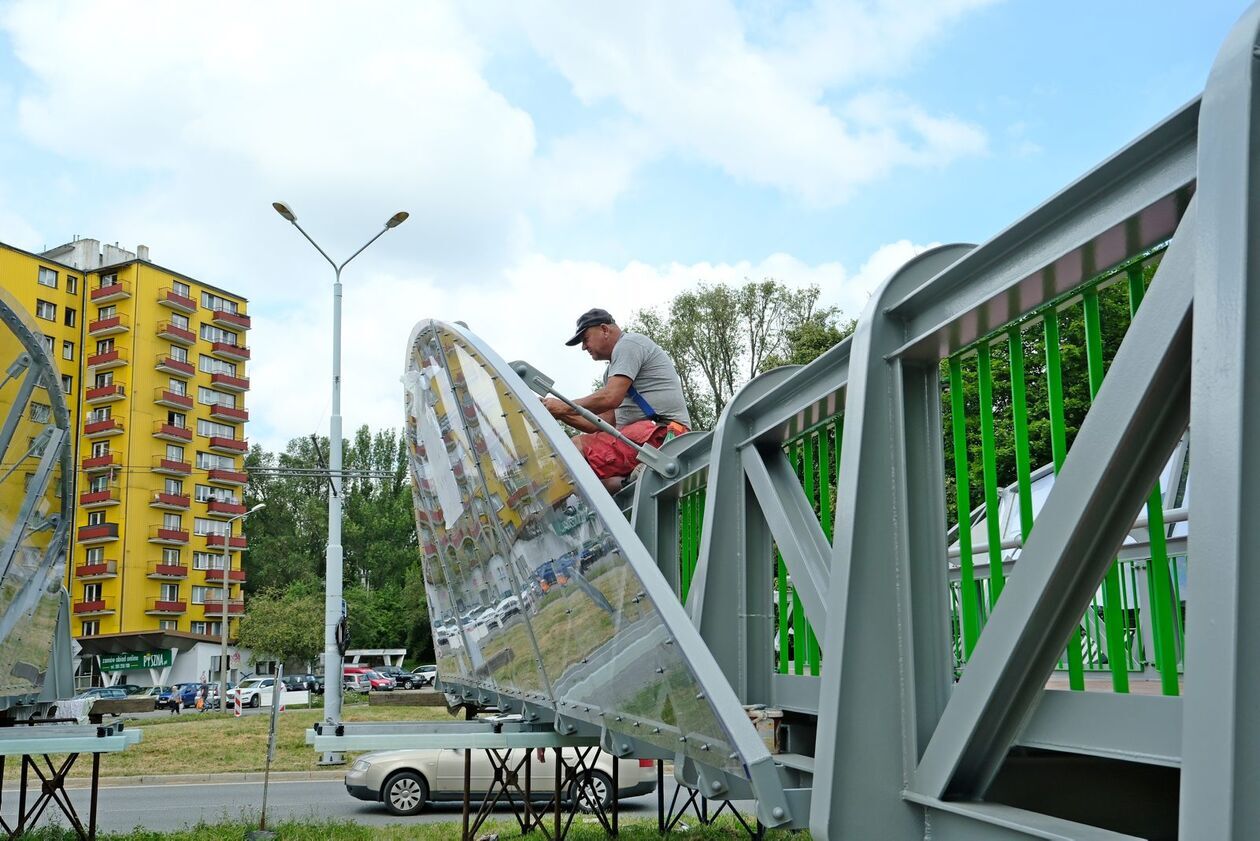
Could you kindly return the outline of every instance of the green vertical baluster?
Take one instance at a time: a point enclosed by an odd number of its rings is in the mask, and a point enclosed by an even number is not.
[[[1109,666],[1112,676],[1113,690],[1118,693],[1127,693],[1129,688],[1125,639],[1126,620],[1122,608],[1120,580],[1118,566],[1114,561],[1103,580],[1103,605]],[[1083,301],[1087,359],[1091,400],[1096,397],[1104,376],[1100,314],[1097,288],[1089,287],[1083,293]]]
[[[793,604],[793,674],[799,675],[804,673],[807,656],[809,631],[803,604],[800,599],[797,589],[793,586],[792,590]],[[803,454],[803,442],[797,441],[790,448],[790,458],[797,476],[801,477]]]
[[[685,604],[689,586],[690,570],[690,536],[691,510],[693,503],[693,498],[691,494],[685,494],[680,501],[680,561],[679,577],[680,601]]]
[[[1043,323],[1046,353],[1047,389],[1053,462],[1055,473],[1059,471],[1066,456],[1066,428],[1064,416],[1064,394],[1062,384],[1058,314],[1054,309],[1045,314]],[[1067,642],[1067,655],[1070,689],[1084,691],[1084,670],[1080,631],[1079,626],[1072,633]]]
[[[961,361],[956,355],[949,359],[949,374],[956,488],[956,503],[958,522],[963,648],[964,660],[969,659],[979,635],[979,607],[977,602],[971,540],[968,466],[966,436],[965,407]]]
[[[834,419],[819,432],[819,468],[818,472],[819,492],[819,515],[820,523],[828,542],[831,543],[834,523],[831,508],[831,491],[834,482],[831,466],[831,452],[830,439],[838,425],[838,421]]]
[[[777,673],[782,674],[789,674],[788,656],[789,648],[788,626],[787,622],[788,612],[788,592],[786,567],[781,555],[776,551],[778,603],[778,623],[779,653]]]
[[[1148,527],[1151,555],[1147,567],[1147,574],[1152,614],[1152,634],[1156,664],[1161,677],[1161,689],[1164,695],[1174,696],[1179,694],[1179,687],[1174,624],[1172,620],[1172,589],[1169,572],[1161,490],[1157,479],[1147,503]],[[1144,295],[1145,289],[1142,266],[1128,269],[1130,315],[1135,315]]]
[[[1033,515],[1031,495],[1031,474],[1023,342],[1022,332],[1018,326],[1010,331],[1008,338],[1010,362],[1014,444],[1015,448],[1019,504],[1021,539],[1026,542],[1033,526]]]
[[[812,508],[817,512],[818,502],[817,492],[818,488],[816,480],[818,471],[817,442],[818,435],[825,434],[825,427],[818,432],[809,434],[803,443],[803,481],[805,494]],[[807,622],[806,631],[806,655],[810,675],[818,676],[819,654],[819,646],[812,624]]]
[[[1002,567],[1001,530],[996,469],[996,449],[994,431],[992,381],[991,348],[988,342],[981,342],[977,352],[979,403],[986,520],[990,577],[990,608],[1000,596],[1004,583],[1004,575]]]

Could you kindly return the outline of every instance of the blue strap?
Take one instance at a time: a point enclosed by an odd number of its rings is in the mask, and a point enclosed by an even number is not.
[[[631,385],[628,390],[628,394],[648,419],[656,420],[657,414],[645,398]]]

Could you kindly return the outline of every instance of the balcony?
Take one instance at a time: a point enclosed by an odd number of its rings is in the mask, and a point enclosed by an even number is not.
[[[96,337],[101,337],[125,333],[130,329],[129,320],[126,316],[116,314],[112,316],[98,319],[89,323],[87,331],[89,336]]]
[[[226,342],[214,342],[211,346],[211,354],[219,358],[237,361],[248,361],[251,357],[250,350],[246,347]]]
[[[100,580],[117,577],[116,561],[109,560],[97,563],[80,565],[74,569],[74,578],[81,581],[94,580]]]
[[[189,541],[189,532],[183,529],[159,527],[151,528],[148,542],[161,545],[187,545]]]
[[[189,462],[160,457],[154,460],[153,467],[153,472],[161,475],[182,476],[190,475],[192,471],[192,467]]]
[[[115,486],[99,491],[91,491],[80,494],[79,499],[79,508],[87,510],[91,510],[120,504],[119,491]]]
[[[211,418],[216,420],[237,423],[243,423],[249,421],[249,415],[247,409],[226,406],[219,404],[214,404],[209,409],[209,414]]]
[[[196,341],[196,335],[192,330],[178,326],[170,322],[163,322],[159,324],[157,332],[158,337],[182,346],[192,346]]]
[[[211,376],[211,386],[216,388],[239,393],[249,390],[249,382],[248,378],[238,377],[232,375],[220,373],[213,373]]]
[[[208,440],[208,449],[215,452],[234,455],[247,453],[248,449],[248,443],[243,439],[239,439],[216,436],[211,436]]]
[[[179,409],[188,410],[193,408],[194,402],[191,396],[184,394],[179,394],[167,388],[157,388],[154,393],[154,401],[157,405]]]
[[[89,474],[108,470],[112,469],[120,464],[120,460],[118,454],[112,450],[103,454],[91,456],[82,460],[82,470]]]
[[[223,577],[223,569],[208,569],[204,571],[207,583],[222,583]],[[243,583],[246,579],[246,574],[244,570],[240,569],[233,569],[228,571],[228,579],[230,583],[235,584]]]
[[[85,394],[85,402],[89,404],[98,404],[117,401],[125,399],[125,390],[122,384],[110,384],[86,389]]]
[[[80,526],[77,532],[77,542],[81,545],[98,545],[118,540],[118,523],[102,523],[93,525]]]
[[[124,429],[120,420],[111,417],[98,420],[90,420],[84,424],[83,431],[84,438],[95,439],[123,434]]]
[[[73,612],[75,616],[82,617],[105,615],[111,614],[115,612],[113,598],[101,598],[89,601],[76,601],[73,605]]]
[[[249,330],[251,323],[250,316],[231,312],[224,309],[213,309],[211,317],[211,322],[216,325],[225,328],[230,329]]]
[[[149,615],[178,615],[186,612],[187,608],[187,603],[183,601],[169,601],[158,598],[148,598],[145,613]]]
[[[181,511],[190,509],[191,500],[189,496],[185,494],[178,494],[162,492],[158,491],[153,493],[150,503],[150,507],[159,509]]]
[[[186,443],[192,441],[193,435],[191,428],[177,425],[158,420],[154,425],[153,430],[153,437],[162,440],[170,441],[178,443]]]
[[[206,501],[207,511],[209,515],[221,518],[228,518],[237,516],[246,512],[246,506],[237,502],[211,498]]]
[[[224,606],[221,599],[212,601],[208,599],[204,605],[204,611],[207,616],[222,616],[224,612],[223,608]],[[229,615],[238,615],[243,614],[244,608],[243,600],[239,599],[229,599],[227,606]]]
[[[205,536],[207,548],[222,550],[224,547],[225,535],[217,534],[209,534]],[[229,544],[229,551],[235,551],[247,549],[247,538],[243,536],[231,536]]]
[[[188,567],[180,565],[168,564],[158,561],[148,564],[147,577],[151,579],[166,580],[177,580],[186,579],[188,575]]]
[[[191,378],[195,373],[195,367],[189,362],[178,360],[168,355],[159,355],[156,360],[155,370],[165,373],[184,378]]]
[[[126,349],[116,347],[110,350],[87,356],[86,364],[89,371],[94,373],[100,371],[123,367],[128,363],[129,355]]]
[[[131,298],[130,282],[113,278],[111,283],[100,283],[89,292],[89,299],[94,304],[103,304],[115,301]]]
[[[161,305],[186,314],[191,314],[195,312],[197,308],[196,302],[191,298],[173,291],[171,288],[164,288],[159,291],[158,302]]]
[[[208,471],[208,480],[214,483],[237,486],[243,486],[247,484],[248,480],[248,476],[246,472],[219,468],[213,468]]]

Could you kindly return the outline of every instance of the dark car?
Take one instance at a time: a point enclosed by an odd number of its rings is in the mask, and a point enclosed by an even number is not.
[[[181,706],[186,708],[191,707],[195,707],[197,698],[201,695],[202,687],[206,687],[207,703],[212,704],[217,698],[217,684],[213,685],[200,683],[187,683],[178,685]],[[210,698],[213,694],[214,699]]]
[[[94,687],[88,689],[76,696],[76,698],[81,699],[93,698],[107,700],[119,700],[127,698],[126,692],[121,687]]]
[[[288,676],[283,681],[288,691],[307,691],[314,694],[324,694],[324,679],[322,675],[307,673]]]
[[[383,666],[376,669],[377,672],[394,680],[396,688],[401,689],[412,689],[422,685],[416,676],[403,670],[397,666]]]

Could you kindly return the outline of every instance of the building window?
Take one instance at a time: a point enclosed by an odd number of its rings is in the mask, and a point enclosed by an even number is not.
[[[78,276],[68,275],[66,277],[66,292],[69,294],[77,294]]]
[[[181,514],[168,512],[163,515],[163,528],[170,530],[182,530],[182,518]]]
[[[31,402],[29,412],[30,420],[36,423],[46,423],[50,420],[51,414],[51,406],[36,402]]]
[[[176,345],[171,345],[169,353],[170,358],[176,361],[188,363],[188,353],[186,348]]]
[[[228,489],[219,488],[198,484],[195,488],[195,498],[197,502],[206,502],[212,499],[221,502],[240,504],[235,495]]]
[[[190,321],[188,317],[184,315],[176,313],[172,313],[169,318],[172,325],[186,330],[190,329]]]
[[[90,583],[84,585],[83,594],[83,601],[88,602],[95,602],[101,600],[101,587],[100,583]]]
[[[105,523],[105,512],[101,511],[89,511],[87,517],[87,526],[101,525]]]
[[[98,340],[96,344],[96,355],[111,352],[115,346],[113,337]]]
[[[199,402],[205,405],[217,405],[231,408],[235,408],[236,404],[235,395],[224,393],[202,386],[198,388],[198,398]]]
[[[100,286],[101,288],[105,288],[119,284],[116,274],[101,275]]]
[[[203,452],[196,453],[196,464],[198,468],[207,470],[216,469],[235,470],[235,463],[232,457]]]
[[[218,570],[223,569],[223,557],[221,554],[206,552],[193,552],[193,569],[198,570]]]
[[[41,285],[55,289],[58,285],[58,273],[54,270],[40,266],[38,273],[37,282]]]
[[[179,585],[176,583],[162,583],[160,589],[160,601],[179,601]]]
[[[168,631],[178,631],[178,620],[174,619],[161,619],[159,622],[159,630]]]
[[[68,327],[74,327],[76,324],[76,320],[77,310],[66,306],[64,313],[64,324]]]
[[[61,378],[63,393],[69,395],[73,393],[73,378],[69,375],[63,375]]]
[[[90,491],[94,493],[108,490],[110,478],[108,475],[100,475],[92,478],[89,485]]]
[[[169,460],[180,461],[184,461],[184,448],[182,445],[172,444],[167,444],[166,449],[166,458]]]
[[[207,598],[207,594],[210,590],[210,588],[204,586],[194,585],[191,588],[191,602],[194,604],[205,604]]]
[[[36,316],[42,319],[56,322],[56,306],[54,303],[37,299],[35,312]]]
[[[236,376],[236,365],[232,363],[209,356],[201,355],[199,358],[199,368],[201,372],[215,374],[227,374],[231,376]]]
[[[46,334],[42,336],[42,342],[46,350],[50,357],[54,354],[55,348],[55,337]]]
[[[92,410],[88,415],[88,421],[93,423],[109,419],[112,415],[112,407],[104,406]]]
[[[93,636],[99,634],[99,620],[86,620],[82,622],[81,631],[81,636]]]
[[[235,434],[235,429],[233,426],[203,419],[197,419],[197,434],[206,437],[215,437],[234,438]]]
[[[113,304],[99,306],[97,314],[97,319],[100,320],[114,317],[117,313],[117,307]]]
[[[183,480],[172,478],[166,478],[164,485],[164,492],[168,494],[179,495],[183,495]]]
[[[214,343],[225,343],[234,346],[238,345],[238,338],[237,334],[227,331],[215,325],[202,323],[200,326],[200,339]]]
[[[177,566],[180,564],[180,549],[173,547],[164,547],[162,554],[162,561],[164,565]]]
[[[186,298],[192,298],[190,286],[186,283],[176,280],[172,280],[172,291],[176,294]]]
[[[103,563],[104,559],[104,547],[93,547],[88,549],[85,554],[85,565],[93,565]]]
[[[225,535],[229,533],[227,523],[222,521],[204,518],[195,518],[194,523],[194,534],[199,536],[212,535]]]
[[[174,394],[182,396],[187,396],[187,385],[182,381],[175,378],[169,378],[168,385],[168,390]]]
[[[74,357],[74,343],[71,341],[63,340],[62,345],[62,355],[63,359],[73,361]]]
[[[191,622],[191,633],[212,636],[219,636],[221,632],[221,622]]]
[[[238,304],[234,301],[203,291],[201,298],[202,306],[207,309],[221,311],[226,311],[234,314],[238,312]]]
[[[170,425],[180,428],[187,428],[187,414],[171,410],[173,411],[168,411],[167,422]]]
[[[93,442],[91,452],[93,458],[104,456],[109,454],[109,443],[104,441],[99,442]]]

